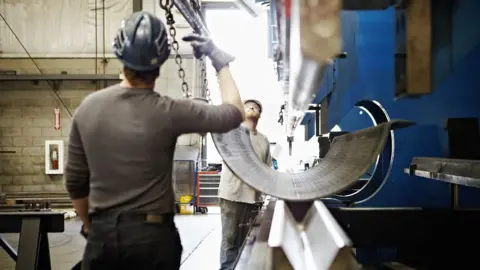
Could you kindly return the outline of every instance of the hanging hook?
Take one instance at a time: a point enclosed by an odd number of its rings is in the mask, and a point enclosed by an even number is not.
[[[168,0],[159,0],[159,4],[162,9],[167,10],[172,8],[173,6],[173,0],[172,1]]]

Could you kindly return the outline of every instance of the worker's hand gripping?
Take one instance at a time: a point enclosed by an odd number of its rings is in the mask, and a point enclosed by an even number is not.
[[[190,42],[193,49],[195,58],[200,58],[205,55],[210,58],[212,64],[217,72],[221,70],[222,68],[226,66],[235,59],[233,56],[218,48],[209,37],[203,36],[196,34],[190,34],[182,38],[185,42]]]

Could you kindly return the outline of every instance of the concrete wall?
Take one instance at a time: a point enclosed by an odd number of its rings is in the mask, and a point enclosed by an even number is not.
[[[120,74],[121,66],[112,54],[111,43],[123,18],[134,11],[139,1],[123,0],[76,0],[36,0],[34,4],[29,0],[0,0],[0,11],[7,21],[0,21],[0,70],[14,70],[19,74],[59,74],[64,71],[70,74]],[[10,82],[0,81],[0,191],[8,193],[23,192],[53,192],[64,191],[62,177],[52,177],[44,175],[44,140],[63,139],[68,147],[68,136],[72,113],[86,95],[105,86],[103,82],[60,82],[55,92],[47,82]],[[191,91],[194,96],[202,96],[201,80],[197,71],[199,65],[191,56],[191,46],[182,42],[180,37],[192,31],[178,12],[174,10],[178,40],[180,40],[180,52],[184,57],[183,64]],[[155,90],[165,95],[182,98],[181,83],[177,73],[178,67],[171,58],[162,68]],[[143,10],[149,11],[158,16],[165,22],[165,15],[159,6],[158,1],[142,0]],[[178,139],[178,145],[198,145],[199,140],[198,135],[184,135]],[[53,119],[55,108],[61,108],[61,129],[55,131]],[[14,151],[14,153],[1,153],[3,151]],[[31,55],[35,60],[28,59]]]
[[[0,11],[15,33],[15,36],[4,22],[0,19],[0,54],[11,56],[26,56],[24,49],[20,45],[20,41],[31,55],[38,56],[58,57],[72,54],[76,57],[89,57],[96,55],[111,55],[112,51],[111,42],[117,32],[123,18],[132,13],[134,5],[139,0],[39,0],[0,0]],[[174,17],[181,54],[192,54],[191,46],[181,41],[181,36],[193,32],[179,12],[174,7],[172,10]],[[165,12],[160,8],[158,0],[141,0],[143,9],[156,15],[165,23]]]
[[[15,153],[0,153],[0,189],[7,193],[24,192],[64,192],[62,177],[54,177],[46,176],[44,172],[44,146],[45,140],[60,139],[64,140],[67,146],[71,120],[68,110],[72,113],[87,94],[103,87],[103,83],[79,82],[64,81],[58,86],[57,95],[46,82],[40,82],[36,85],[32,82],[0,82],[0,151],[15,151]],[[73,74],[91,74],[95,59],[35,59],[43,73],[58,74],[63,71]],[[180,90],[181,83],[177,76],[177,67],[173,59],[170,59],[161,70],[161,75],[157,82],[155,90],[162,94],[180,98],[182,94]],[[25,59],[0,59],[0,68],[16,70],[22,74],[39,74],[31,60]],[[199,95],[200,89],[194,85],[198,78],[194,77],[194,59],[184,59],[184,66],[187,76],[187,81],[192,89],[196,89],[195,94]],[[198,135],[183,135],[177,142],[181,145],[198,145]],[[117,60],[111,58],[106,66],[106,74],[118,74],[120,66]],[[61,129],[55,131],[53,118],[55,108],[61,108]]]

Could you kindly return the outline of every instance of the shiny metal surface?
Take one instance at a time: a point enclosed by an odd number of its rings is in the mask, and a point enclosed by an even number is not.
[[[428,178],[450,183],[480,188],[480,160],[464,160],[456,159],[436,158],[414,157],[409,168],[404,169],[405,173],[421,177]]]
[[[339,17],[341,1],[337,0],[330,0],[317,2],[298,0],[291,2],[291,13],[289,33],[289,39],[283,42],[290,45],[288,58],[289,60],[289,83],[287,103],[286,132],[288,137],[292,137],[295,129],[301,121],[311,102],[315,99],[317,90],[321,83],[322,79],[327,67],[331,64],[333,59],[340,53],[341,45],[340,32],[339,28],[340,22]]]
[[[265,165],[255,153],[252,147],[248,128],[240,127],[227,133],[219,134],[212,134],[213,140],[220,155],[227,166],[243,181],[259,191],[278,198],[293,201],[305,201],[330,196],[344,190],[357,181],[370,167],[376,161],[377,157],[382,150],[392,128],[403,127],[411,123],[403,121],[391,121],[377,126],[341,136],[335,138],[327,155],[314,167],[307,171],[299,173],[287,173],[276,171]]]
[[[193,8],[187,1],[183,0],[173,0],[174,5],[193,29],[196,33],[207,36],[209,35],[209,32],[204,21],[201,17],[199,13],[194,10]]]
[[[301,62],[298,67],[292,65],[290,72],[290,82],[288,94],[287,108],[286,131],[288,137],[294,136],[294,131],[303,118],[308,107],[315,98],[317,90],[322,81],[325,72],[328,65],[327,63],[319,63],[313,60],[309,60],[301,57]]]
[[[307,269],[305,265],[304,251],[302,235],[299,233],[299,229],[297,227],[297,223],[283,200],[278,200],[276,203],[271,226],[268,243],[271,248],[278,249],[273,252],[283,251],[293,269]]]
[[[276,204],[268,243],[270,247],[284,253],[293,269],[310,270],[343,269],[348,270],[359,269],[354,257],[351,248],[352,243],[348,237],[321,201],[315,201],[304,219],[300,224],[296,222],[284,201],[279,200]]]
[[[308,255],[309,269],[343,269],[348,270],[359,269],[354,257],[352,249],[352,242],[326,207],[321,201],[315,201],[312,207],[303,221],[304,237],[304,244]]]
[[[359,203],[367,201],[378,193],[386,182],[390,175],[395,154],[395,135],[393,131],[391,131],[383,150],[379,156],[374,168],[373,172],[371,172],[370,180],[360,189],[350,194],[338,194],[333,197],[344,202],[352,202]],[[390,117],[384,108],[378,102],[374,101],[365,100],[357,103],[356,106],[368,115],[373,123],[373,126],[390,121]]]
[[[279,59],[280,71],[279,77],[282,82],[282,89],[286,102],[288,95],[289,79],[290,73],[289,69],[290,63],[290,16],[287,16],[285,0],[278,0],[274,6],[276,10],[276,13],[278,25],[278,39],[280,51]]]

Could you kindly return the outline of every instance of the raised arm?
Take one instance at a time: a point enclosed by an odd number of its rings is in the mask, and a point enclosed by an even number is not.
[[[217,47],[210,38],[193,34],[184,37],[183,40],[191,43],[196,58],[202,58],[204,55],[210,58],[211,62],[218,74],[222,103],[225,104],[230,104],[236,107],[241,115],[243,121],[245,118],[245,114],[242,100],[240,96],[238,88],[231,74],[228,66],[235,58]]]
[[[241,113],[242,121],[245,119],[245,115],[244,106],[236,84],[231,74],[228,66],[225,66],[218,71],[219,84],[220,88],[221,99],[223,104],[230,104],[235,106],[239,111]]]
[[[239,126],[243,121],[242,115],[235,105],[229,104],[215,105],[210,105],[186,99],[172,100],[172,124],[174,129],[178,134],[193,133],[208,133],[206,132],[222,133],[227,132]]]

